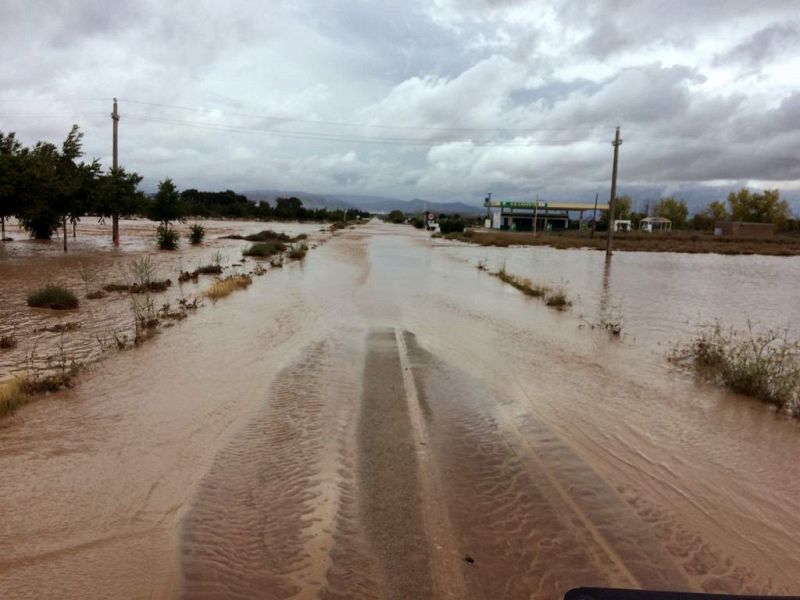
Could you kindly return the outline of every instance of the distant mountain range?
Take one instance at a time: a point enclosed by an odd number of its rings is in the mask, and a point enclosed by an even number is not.
[[[429,202],[421,199],[403,200],[379,196],[334,194],[328,195],[316,194],[294,190],[261,189],[241,192],[253,202],[267,201],[274,205],[277,198],[282,197],[296,197],[300,199],[305,207],[310,209],[323,208],[335,209],[350,208],[355,208],[373,213],[388,213],[394,210],[399,210],[405,213],[419,213],[427,210],[438,213],[482,214],[485,209],[481,206],[468,204],[461,202]]]

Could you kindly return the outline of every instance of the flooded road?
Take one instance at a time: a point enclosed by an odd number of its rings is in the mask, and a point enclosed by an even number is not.
[[[682,259],[682,274],[669,277],[670,258],[618,254],[607,268],[598,252],[566,251],[547,259],[548,249],[493,250],[439,242],[411,228],[372,223],[338,235],[299,262],[256,279],[250,289],[207,308],[138,350],[112,354],[83,377],[79,386],[27,406],[0,426],[0,476],[3,482],[0,527],[0,598],[558,598],[572,586],[607,586],[800,595],[800,428],[760,404],[693,381],[669,369],[664,356],[669,340],[691,332],[690,316],[730,318],[748,312],[776,324],[797,314],[790,278],[799,270],[796,258],[766,265],[760,257]],[[475,268],[477,259],[503,260],[511,272],[565,287],[577,303],[570,311],[557,312]],[[628,336],[621,341],[586,325],[621,303]],[[716,277],[727,286],[715,295],[687,288],[687,304],[669,309],[685,281],[701,280],[712,288]],[[768,290],[731,294],[772,268],[782,273]],[[635,294],[648,271],[663,287]]]

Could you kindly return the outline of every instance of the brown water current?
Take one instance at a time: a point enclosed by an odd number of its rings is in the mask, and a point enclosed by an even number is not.
[[[300,262],[269,271],[248,289],[210,305],[136,350],[110,353],[79,378],[79,385],[28,405],[0,424],[0,598],[560,598],[569,587],[597,585],[719,592],[800,594],[800,429],[762,404],[694,381],[669,367],[665,357],[670,341],[690,335],[693,321],[718,317],[735,325],[752,318],[778,326],[800,317],[794,297],[800,259],[617,254],[608,266],[598,253],[537,248],[498,250],[437,241],[412,228],[372,223],[335,235]],[[27,286],[80,260],[38,253],[39,244],[0,256],[3,279],[3,313],[31,330],[50,317],[23,306]],[[535,281],[563,286],[576,303],[570,311],[556,312],[474,267],[481,258]],[[75,256],[117,264],[148,250],[142,233],[137,246],[116,251],[89,240]],[[157,257],[165,273],[218,247],[233,255],[244,243],[218,240],[210,248]],[[90,323],[117,323],[127,307],[103,298],[91,314]],[[625,336],[620,340],[592,326],[611,311],[622,312]],[[258,224],[218,223],[218,231],[258,231]]]

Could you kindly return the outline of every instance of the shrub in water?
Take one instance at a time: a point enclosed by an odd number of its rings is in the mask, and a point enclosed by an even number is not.
[[[775,405],[789,413],[800,417],[800,340],[790,339],[787,331],[771,330],[755,332],[750,324],[746,331],[726,329],[718,323],[700,327],[690,343],[677,345],[673,350],[671,359],[675,362],[690,365],[698,376],[736,391]]]
[[[159,249],[166,250],[176,250],[178,246],[179,234],[174,228],[167,224],[160,224],[157,229],[157,244]]]
[[[203,240],[205,236],[205,229],[203,225],[199,224],[193,224],[190,228],[190,233],[189,237],[191,245],[196,245],[200,244]]]
[[[307,248],[306,244],[302,243],[293,247],[288,254],[288,258],[292,260],[302,260],[307,253]]]
[[[62,287],[53,285],[49,285],[41,289],[29,293],[27,300],[28,306],[55,309],[73,309],[78,307],[78,299],[72,291]]]
[[[259,258],[267,258],[280,253],[286,249],[286,245],[282,242],[278,241],[257,243],[250,246],[243,251],[243,255]]]

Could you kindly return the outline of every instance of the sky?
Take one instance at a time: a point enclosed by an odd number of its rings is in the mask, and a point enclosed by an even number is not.
[[[75,122],[83,129],[85,156],[111,166],[111,98],[120,99],[119,164],[142,175],[145,190],[170,176],[180,188],[252,190],[265,188],[479,203],[490,190],[496,197],[519,199],[535,197],[589,201],[609,195],[614,129],[622,128],[618,190],[643,200],[670,194],[709,201],[739,187],[776,188],[800,198],[800,4],[795,0],[622,1],[412,0],[170,1],[0,0],[0,131],[14,131],[26,145],[41,139],[60,143]]]

